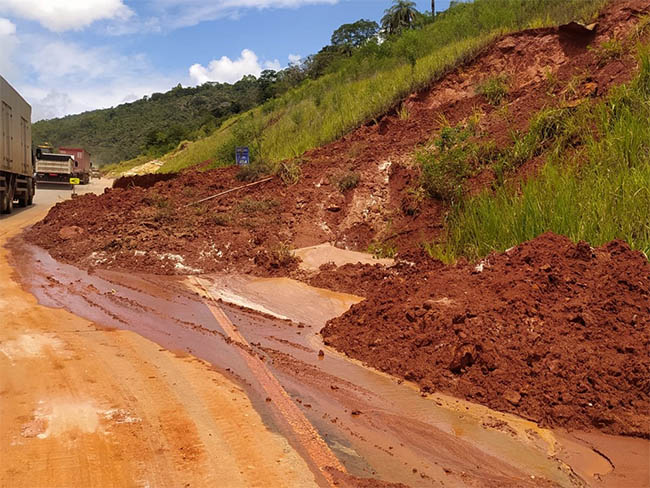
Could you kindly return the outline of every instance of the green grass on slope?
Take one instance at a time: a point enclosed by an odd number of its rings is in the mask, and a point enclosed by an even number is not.
[[[650,53],[643,47],[640,56],[640,74],[636,81],[613,91],[606,100],[593,106],[586,105],[569,119],[567,123],[585,128],[582,147],[576,152],[560,151],[550,157],[540,175],[517,188],[502,186],[495,192],[487,191],[458,205],[448,221],[448,237],[446,245],[432,248],[433,254],[448,261],[461,256],[476,258],[494,251],[501,251],[535,237],[548,230],[565,235],[574,240],[585,240],[596,246],[617,238],[625,240],[633,247],[650,256],[650,129]]]
[[[457,65],[471,58],[498,35],[527,28],[555,25],[576,19],[590,20],[606,2],[602,0],[476,0],[471,3],[459,3],[420,30],[408,31],[399,38],[381,44],[371,43],[337,65],[334,71],[316,80],[309,80],[280,97],[246,113],[230,119],[215,133],[190,145],[186,150],[165,156],[162,171],[171,172],[211,159],[214,166],[232,164],[235,145],[249,145],[256,163],[273,163],[298,156],[307,150],[335,140],[361,124],[383,114],[410,93],[424,87]]]
[[[153,159],[149,156],[145,155],[142,155],[135,158],[117,163],[106,165],[101,168],[105,174],[116,175],[120,175],[125,172],[135,167],[146,163]]]

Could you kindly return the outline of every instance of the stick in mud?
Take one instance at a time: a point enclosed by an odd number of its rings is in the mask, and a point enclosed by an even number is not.
[[[261,180],[244,185],[224,191],[197,201],[186,204],[183,208],[198,204],[218,197],[237,190],[253,186],[264,182],[269,181],[275,177],[271,176]]]

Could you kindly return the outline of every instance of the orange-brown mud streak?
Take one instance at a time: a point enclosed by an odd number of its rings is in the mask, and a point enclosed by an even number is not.
[[[3,246],[6,239],[43,215],[36,207],[0,222],[0,395],[0,486],[16,488],[79,486],[87,487],[132,486],[176,487],[181,486],[317,486],[314,474],[283,437],[268,430],[241,388],[215,371],[206,363],[190,356],[178,357],[139,335],[129,331],[103,329],[62,309],[39,304],[32,295],[22,290],[8,261],[9,251]],[[15,259],[30,258],[19,253]]]
[[[266,402],[272,402],[280,417],[288,424],[296,439],[314,465],[333,487],[336,481],[328,468],[338,472],[345,472],[345,469],[304,415],[289,396],[261,358],[249,353],[246,349],[250,347],[243,335],[237,330],[218,304],[214,303],[208,303],[208,308],[228,338],[243,347],[241,353],[250,371],[256,378],[268,396],[266,398]],[[210,292],[201,281],[195,278],[192,282],[193,288],[201,294],[205,293],[211,299]]]
[[[302,155],[302,176],[297,184],[288,188],[278,178],[192,207],[184,205],[240,185],[233,167],[204,172],[190,171],[163,182],[152,176],[129,179],[124,185],[143,185],[112,189],[102,196],[88,196],[54,207],[46,219],[34,227],[28,239],[49,250],[56,258],[84,266],[172,274],[183,274],[222,271],[250,272],[268,276],[295,273],[297,264],[280,251],[287,245],[298,248],[330,241],[341,247],[364,250],[372,240],[389,241],[404,253],[437,236],[442,229],[445,206],[432,199],[415,200],[409,192],[419,186],[419,173],[410,160],[417,147],[428,143],[441,127],[441,120],[457,125],[478,110],[481,114],[478,142],[493,142],[498,146],[510,145],[510,129],[525,130],[532,116],[541,109],[601,97],[613,86],[629,81],[636,73],[636,61],[632,52],[603,64],[592,47],[614,38],[633,44],[630,39],[640,16],[650,11],[648,0],[620,0],[611,2],[599,18],[596,35],[585,38],[557,28],[536,29],[508,35],[495,41],[474,58],[403,102],[410,113],[405,121],[392,112],[359,128],[339,140]],[[490,75],[507,73],[511,82],[506,111],[489,105],[483,97],[476,94],[476,87]],[[487,187],[495,180],[491,169],[477,167],[478,176],[468,182],[468,192]],[[360,173],[360,185],[341,194],[333,180],[350,171]],[[543,158],[537,157],[521,167],[522,177],[536,169]],[[557,79],[555,86],[549,86],[547,72]]]
[[[241,384],[269,429],[284,434],[300,454],[302,448],[277,415],[276,401],[253,372],[243,354],[253,355],[260,359],[350,474],[325,468],[333,480],[353,486],[378,486],[382,483],[404,483],[411,487],[454,486],[518,487],[523,486],[584,486],[602,478],[605,484],[614,473],[626,482],[647,475],[642,466],[644,451],[637,446],[636,455],[624,441],[619,447],[627,452],[635,468],[616,472],[605,458],[568,434],[573,443],[561,443],[556,435],[529,422],[443,396],[421,397],[417,389],[355,363],[324,347],[316,333],[331,315],[317,315],[303,323],[275,319],[230,306],[220,305],[242,341],[234,340],[215,318],[209,305],[214,303],[208,297],[201,299],[176,278],[101,271],[92,274],[55,261],[43,251],[16,240],[11,244],[17,256],[26,258],[33,264],[16,266],[21,277],[44,305],[66,308],[99,324],[135,331],[180,355],[189,353],[210,363],[215,369]],[[280,307],[269,311],[289,316],[291,309],[286,300],[279,300]],[[220,281],[207,276],[201,279],[211,295]],[[299,305],[310,308],[315,304],[302,299]]]

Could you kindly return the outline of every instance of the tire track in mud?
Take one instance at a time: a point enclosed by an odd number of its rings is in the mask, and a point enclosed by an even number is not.
[[[345,473],[346,469],[332,452],[318,432],[291,399],[283,387],[260,358],[242,350],[242,356],[268,396],[266,400],[271,402],[274,407],[275,412],[281,416],[291,429],[297,441],[307,455],[311,465],[317,469],[322,477],[326,479],[329,485],[333,487],[339,485],[330,468]],[[203,295],[207,296],[213,300],[206,305],[225,333],[232,341],[250,349],[248,342],[216,303],[210,292],[200,279],[193,277],[189,281],[192,287]]]

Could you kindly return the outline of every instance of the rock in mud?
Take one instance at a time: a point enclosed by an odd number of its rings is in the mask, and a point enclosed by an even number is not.
[[[520,401],[521,401],[521,397],[520,393],[509,389],[504,392],[504,398],[513,405],[515,406],[519,405]]]
[[[84,234],[84,230],[81,227],[72,225],[74,226],[68,226],[64,227],[59,230],[58,234],[61,239],[66,240],[74,239]]]
[[[474,364],[477,358],[477,350],[475,346],[471,344],[464,344],[459,347],[455,351],[451,362],[449,368],[454,374],[461,374],[466,369]]]

